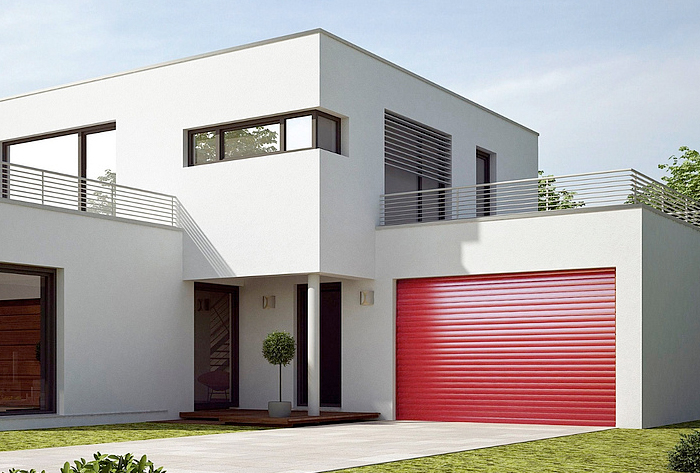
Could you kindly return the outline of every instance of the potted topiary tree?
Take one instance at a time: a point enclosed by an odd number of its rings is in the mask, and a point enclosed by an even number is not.
[[[286,366],[293,360],[295,352],[295,342],[293,337],[287,332],[275,331],[268,334],[263,343],[262,352],[264,358],[270,363],[274,365],[279,365],[279,401],[268,401],[268,412],[270,417],[289,417],[291,414],[291,402],[287,401],[282,402],[282,366]]]

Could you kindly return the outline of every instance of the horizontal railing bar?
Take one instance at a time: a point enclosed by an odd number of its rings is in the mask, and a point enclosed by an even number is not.
[[[173,225],[178,225],[179,202],[173,196],[109,182],[79,177],[6,162],[1,162],[0,167],[0,197],[13,201],[31,203],[53,207],[70,209],[98,215],[106,215],[146,222]]]
[[[694,225],[700,226],[700,203],[632,169],[615,170],[554,176],[548,176],[459,187],[443,188],[380,195],[380,225],[428,221],[461,219],[489,215],[503,215],[527,212],[596,207],[637,203],[647,205]]]

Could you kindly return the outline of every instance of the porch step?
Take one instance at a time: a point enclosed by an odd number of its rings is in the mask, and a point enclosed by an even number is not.
[[[180,412],[180,418],[188,420],[197,420],[214,421],[218,423],[234,425],[243,425],[277,427],[289,427],[363,421],[379,419],[380,413],[373,412],[351,412],[321,411],[319,416],[309,416],[307,411],[293,410],[290,418],[271,418],[266,410],[241,409],[227,409],[205,410],[190,412]]]

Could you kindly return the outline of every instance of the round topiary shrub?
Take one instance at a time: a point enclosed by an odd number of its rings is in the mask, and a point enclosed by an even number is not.
[[[262,352],[264,358],[270,363],[274,365],[279,365],[279,401],[282,401],[282,366],[287,366],[294,358],[296,348],[294,339],[289,333],[280,331],[275,331],[268,334],[263,343]]]
[[[681,472],[700,473],[700,431],[696,430],[689,434],[682,434],[679,443],[675,445],[674,449],[670,451],[668,455],[669,463],[669,468],[675,471]]]

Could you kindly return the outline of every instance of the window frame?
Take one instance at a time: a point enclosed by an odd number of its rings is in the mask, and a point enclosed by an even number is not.
[[[68,129],[16,138],[0,142],[0,162],[11,164],[11,158],[10,147],[14,145],[73,135],[77,135],[78,139],[77,170],[77,176],[82,179],[87,179],[87,136],[103,132],[116,131],[116,121],[112,121],[99,124]],[[7,177],[7,172],[3,166],[1,174],[0,198],[9,198],[9,180]],[[86,211],[86,205],[87,201],[85,184],[83,181],[80,185],[79,207],[79,211]]]
[[[492,206],[493,202],[491,190],[492,178],[492,164],[493,154],[477,146],[475,156],[475,184],[483,187],[476,187],[476,194],[477,200],[476,217],[483,217],[491,216],[493,210]],[[480,159],[483,163],[484,175],[480,176],[478,172]],[[478,181],[480,177],[484,177],[484,183],[479,183]]]
[[[200,127],[186,130],[187,142],[187,156],[186,167],[205,165],[227,161],[233,161],[255,157],[266,156],[295,151],[318,149],[317,117],[321,116],[335,122],[336,130],[335,151],[326,150],[340,155],[341,149],[341,119],[333,115],[314,109],[279,115],[270,116],[257,119],[229,122],[213,126]],[[224,144],[226,132],[261,126],[268,126],[271,125],[280,125],[280,135],[278,139],[279,147],[278,151],[246,155],[229,158],[224,157],[225,149]],[[286,120],[310,115],[312,120],[311,135],[312,146],[305,148],[298,148],[290,151],[286,150]],[[200,133],[214,132],[216,136],[216,160],[209,162],[195,163],[194,136]]]
[[[78,135],[77,177],[86,178],[87,170],[87,135],[116,130],[116,121],[99,124],[68,129],[28,136],[7,140],[1,142],[1,158],[2,162],[11,162],[10,150],[10,146],[53,138],[72,135]]]
[[[41,365],[42,380],[45,384],[44,390],[45,404],[45,409],[22,409],[0,412],[0,417],[5,417],[25,415],[50,414],[55,414],[57,405],[56,360],[57,333],[56,328],[56,295],[57,291],[56,286],[57,277],[56,269],[41,267],[0,263],[0,273],[7,273],[34,276],[39,276],[41,280],[41,308],[42,312],[41,323],[41,351],[45,358]]]

